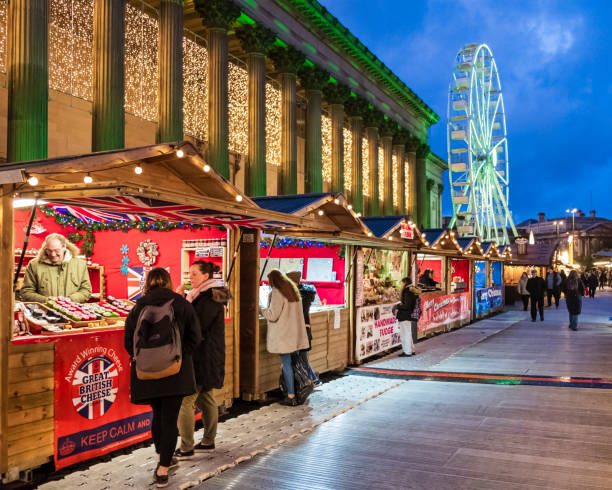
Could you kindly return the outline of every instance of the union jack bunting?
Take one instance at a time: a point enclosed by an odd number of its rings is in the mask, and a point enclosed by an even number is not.
[[[241,227],[260,228],[266,226],[280,226],[288,224],[280,222],[231,213],[225,213],[209,209],[202,209],[192,205],[182,205],[154,199],[129,196],[116,196],[114,197],[89,197],[74,199],[60,199],[54,200],[53,207],[59,211],[64,210],[68,213],[86,220],[104,221],[123,220],[139,220],[144,221],[151,220],[195,223],[207,225],[229,226],[233,228]]]

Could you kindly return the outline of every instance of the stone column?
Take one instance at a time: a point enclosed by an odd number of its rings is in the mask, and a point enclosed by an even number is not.
[[[267,171],[266,164],[266,156],[265,105],[266,101],[265,97],[266,85],[265,75],[266,67],[266,55],[275,39],[274,35],[270,30],[259,24],[246,25],[236,30],[236,35],[241,42],[243,49],[247,52],[248,90],[248,114],[249,118],[248,137],[248,160],[246,170],[245,189],[248,196],[265,196],[267,192],[266,175]]]
[[[393,201],[393,190],[392,155],[393,137],[397,129],[397,123],[389,119],[388,119],[383,122],[380,129],[384,163],[383,171],[383,175],[378,177],[383,179],[384,185],[384,194],[381,198],[381,202],[382,214],[389,216],[389,215],[393,215],[394,210]]]
[[[424,220],[426,228],[435,228],[433,217],[433,211],[431,202],[432,192],[435,182],[433,179],[427,179],[426,190],[424,199],[425,199],[427,204],[426,209]]]
[[[442,196],[444,188],[444,186],[440,183],[437,184],[438,196],[438,223],[436,223],[437,228],[438,227],[442,227]]]
[[[379,177],[378,172],[378,129],[382,123],[384,117],[382,113],[375,109],[371,109],[365,114],[364,123],[366,130],[366,135],[368,142],[369,172],[370,170],[369,180],[370,196],[368,200],[367,213],[368,216],[375,216],[379,215],[379,200],[378,181]]]
[[[407,184],[406,179],[404,154],[405,152],[405,145],[409,136],[408,131],[402,128],[396,132],[393,138],[393,151],[396,156],[398,163],[398,179],[397,183],[399,196],[399,200],[398,204],[395,208],[395,214],[406,214],[405,191]]]
[[[350,121],[352,136],[352,146],[351,150],[353,167],[352,172],[353,178],[351,188],[351,194],[350,198],[355,212],[364,213],[363,187],[362,183],[363,177],[362,147],[363,127],[363,116],[368,110],[368,103],[363,99],[356,97],[350,97],[345,103],[345,109]]]
[[[296,109],[296,90],[297,70],[304,62],[304,55],[291,46],[285,47],[276,47],[271,50],[270,56],[280,77],[281,91],[281,164],[279,184],[279,195],[297,194],[297,132]]]
[[[420,143],[415,137],[409,136],[406,145],[406,157],[408,164],[408,175],[406,178],[406,185],[408,185],[408,200],[406,203],[406,213],[410,214],[413,220],[418,223],[417,208],[417,193],[416,158],[416,152]]]
[[[48,89],[47,20],[47,0],[12,0],[8,5],[8,45],[9,49],[7,66],[8,78],[7,157],[8,162],[47,159]]]
[[[331,191],[344,193],[344,137],[343,133],[344,121],[344,103],[350,96],[350,89],[344,85],[339,83],[329,83],[324,89],[325,98],[330,107],[330,111],[332,131],[332,154],[331,177]]]
[[[156,139],[157,143],[179,141],[183,140],[183,47],[182,43],[183,33],[183,0],[162,0],[160,7],[159,34],[159,91],[158,124]]]
[[[422,143],[417,149],[416,154],[416,178],[417,182],[416,186],[417,210],[417,221],[420,227],[424,229],[429,227],[429,208],[427,184],[426,171],[427,166],[426,161],[430,151],[430,147],[426,144]]]
[[[194,0],[195,8],[202,19],[203,24],[206,28],[208,56],[208,77],[209,89],[208,112],[208,151],[207,158],[212,167],[226,179],[230,178],[229,163],[228,81],[228,29],[232,22],[240,16],[240,10],[233,2],[225,0]]]
[[[93,53],[94,72],[92,114],[92,152],[124,148],[125,119],[124,98],[125,86],[124,63],[124,50],[125,0],[96,0],[94,4]]]
[[[299,69],[299,76],[301,85],[306,91],[307,106],[306,119],[306,140],[305,163],[305,188],[307,193],[323,193],[322,166],[322,146],[321,123],[322,90],[329,79],[329,75],[327,72],[315,65],[316,66],[304,66]]]

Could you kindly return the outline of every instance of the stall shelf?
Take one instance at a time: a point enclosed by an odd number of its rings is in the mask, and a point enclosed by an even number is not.
[[[468,275],[463,281],[467,286],[451,290],[451,285],[454,277],[452,267],[453,261],[464,261],[468,260],[460,246],[454,230],[444,229],[430,229],[422,231],[423,237],[431,244],[417,252],[414,279],[418,282],[424,270],[429,268],[434,270],[434,280],[440,285],[434,290],[425,289],[421,296],[423,314],[418,323],[418,337],[423,338],[439,333],[449,331],[467,324],[471,321],[471,294],[469,289],[471,282],[471,272],[469,267],[461,269],[462,273]]]
[[[129,404],[129,360],[123,350],[123,332],[112,328],[58,335],[51,338],[35,336],[12,338],[14,303],[12,289],[12,274],[6,273],[0,277],[0,460],[0,471],[3,481],[15,480],[21,471],[27,471],[51,460],[59,468],[148,438],[148,414],[143,420],[137,406]],[[306,226],[315,221],[262,209],[210,168],[189,142],[170,145],[164,144],[64,158],[4,165],[0,172],[2,195],[0,199],[0,259],[3,271],[12,271],[14,263],[14,222],[13,199],[16,193],[20,198],[43,199],[49,203],[93,210],[125,220],[145,219],[154,224],[165,222],[189,223],[219,227],[227,232],[228,250],[240,256],[240,227],[283,226]],[[234,299],[229,306],[226,334],[227,353],[226,382],[218,397],[219,404],[229,403],[239,394],[239,339],[237,322],[240,300],[240,264],[238,259],[225,277]],[[117,378],[112,382],[113,397],[100,401],[109,393],[96,391],[97,410],[80,413],[65,390],[76,389],[71,377],[89,361],[98,357],[102,367],[117,366]],[[58,407],[67,400],[71,402],[61,410],[62,419]],[[31,185],[31,176],[38,179],[38,185]],[[93,182],[85,183],[83,178],[90,175]],[[180,245],[175,254],[180,260]]]
[[[340,288],[341,293],[334,289],[334,304],[311,308],[312,336],[313,340],[309,358],[315,371],[322,372],[344,368],[349,362],[349,338],[353,320],[353,291],[351,278],[354,273],[352,265],[355,250],[354,245],[366,241],[379,242],[351,208],[341,194],[328,193],[254,198],[254,202],[262,208],[286,213],[292,216],[317,220],[315,226],[274,226],[263,228],[268,235],[264,238],[258,230],[251,230],[245,233],[241,250],[241,283],[244,291],[241,297],[240,366],[240,390],[243,398],[249,400],[266,398],[269,391],[278,388],[281,369],[279,355],[267,353],[266,344],[267,322],[259,314],[260,286],[266,279],[262,272],[267,268],[266,260],[273,259],[293,259],[291,267],[299,267],[299,259],[308,260],[310,247],[282,247],[283,254],[276,255],[272,242],[282,244],[292,241],[312,242],[311,246],[318,250],[316,256],[320,258],[329,250],[336,278],[318,285],[329,288]],[[344,258],[340,261],[334,257],[340,248],[344,248]],[[324,245],[317,249],[317,243],[333,244],[329,248]],[[262,250],[263,243],[268,246]]]

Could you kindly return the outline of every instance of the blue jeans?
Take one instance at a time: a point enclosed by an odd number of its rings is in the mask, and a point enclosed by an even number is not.
[[[287,389],[289,395],[295,395],[294,380],[294,376],[291,359],[291,353],[287,354],[280,354],[282,365],[282,371]]]
[[[578,325],[578,319],[579,315],[577,315],[569,314],[570,328],[576,330]]]
[[[317,381],[319,379],[318,378],[311,366],[308,359],[308,351],[304,349],[299,351],[300,358],[303,360],[306,365],[307,366],[309,379],[313,381]]]

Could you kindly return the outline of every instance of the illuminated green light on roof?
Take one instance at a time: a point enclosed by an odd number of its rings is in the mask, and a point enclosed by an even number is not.
[[[279,38],[276,38],[275,42],[274,43],[275,46],[283,47],[287,47],[288,45]]]
[[[274,22],[275,25],[283,31],[288,34],[289,34],[289,29],[281,22],[277,19],[275,19]]]
[[[332,44],[328,45],[337,53],[339,53],[340,50],[339,49],[336,45]]]
[[[337,80],[334,78],[330,76],[329,81],[330,82],[336,84],[337,84]]]
[[[257,2],[254,0],[243,0],[243,4],[244,3],[254,8],[257,8],[258,6]]]
[[[359,66],[355,61],[351,60],[350,61],[351,64],[355,69],[360,70],[360,67]]]
[[[389,104],[388,106],[386,103],[382,103],[382,107],[386,110],[388,110],[386,111],[390,110]]]
[[[247,15],[243,12],[242,12],[240,16],[237,20],[237,22],[243,25],[250,25],[255,24],[255,20],[254,20]]]
[[[374,109],[373,105],[369,104],[368,107],[371,111],[372,110]]]
[[[328,64],[330,68],[334,71],[338,71],[339,69],[339,67],[335,64],[333,62],[329,61]]]
[[[359,85],[358,82],[351,77],[349,77],[349,83],[354,86],[358,86]]]
[[[303,46],[308,50],[313,53],[313,54],[317,52],[316,48],[310,44],[304,41],[303,43],[302,41],[302,46]]]
[[[355,94],[352,90],[350,93],[350,96],[355,98],[357,97],[356,92]]]
[[[313,62],[308,59],[305,59],[304,66],[310,67],[314,67],[316,65]]]

